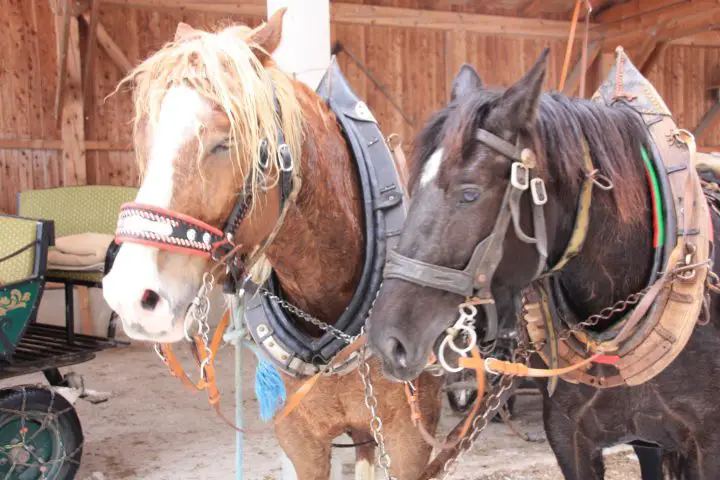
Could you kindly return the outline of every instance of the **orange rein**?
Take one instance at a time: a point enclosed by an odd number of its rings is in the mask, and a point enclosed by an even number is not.
[[[201,370],[201,378],[197,382],[193,382],[183,368],[174,353],[171,344],[157,344],[157,349],[164,363],[174,377],[178,378],[182,384],[191,390],[198,391],[207,391],[209,403],[221,420],[237,431],[245,433],[258,433],[263,430],[240,429],[231,421],[224,416],[220,408],[220,393],[217,385],[214,364],[223,336],[229,324],[229,310],[226,310],[214,334],[209,346],[207,346],[201,337],[196,335],[193,339],[194,343],[194,355],[196,363]],[[288,399],[285,405],[274,417],[273,424],[277,424],[291,413],[302,401],[312,389],[323,372],[321,372],[307,379]],[[344,349],[336,356],[328,367],[329,368],[345,360],[352,354],[360,349],[366,342],[366,337],[362,336],[355,342]]]

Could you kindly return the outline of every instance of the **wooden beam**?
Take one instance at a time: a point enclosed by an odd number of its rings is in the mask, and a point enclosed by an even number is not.
[[[85,116],[85,128],[87,136],[92,136],[91,128],[92,124],[91,120],[94,101],[94,77],[95,63],[97,39],[96,35],[99,18],[99,12],[100,0],[91,0],[90,11],[89,15],[90,19],[88,23],[87,38],[87,46],[85,52],[85,59],[83,71],[83,81],[82,85],[84,94],[84,108],[87,113]]]
[[[697,147],[697,151],[705,153],[716,153],[714,152],[720,153],[720,145],[709,145],[707,146],[699,146]]]
[[[60,0],[60,15],[55,15],[56,25],[57,63],[57,73],[54,112],[54,117],[56,121],[56,125],[59,126],[62,119],[61,105],[63,101],[66,79],[68,41],[70,33],[71,14],[70,8],[68,4],[69,0]]]
[[[702,47],[710,47],[715,48],[720,47],[720,30],[714,29],[709,31],[698,33],[673,40],[671,45],[678,45]]]
[[[696,140],[702,137],[703,134],[717,124],[718,120],[720,120],[720,101],[716,101],[713,105],[705,114],[701,120],[696,128],[692,132]]]
[[[661,41],[656,43],[651,53],[647,57],[641,65],[639,69],[642,75],[647,76],[659,59],[663,54],[667,48],[669,44],[667,41]]]
[[[20,149],[43,150],[63,150],[63,140],[25,139],[0,139],[0,149]],[[133,151],[133,146],[129,143],[121,143],[105,141],[89,140],[85,142],[85,150],[108,151]]]
[[[78,19],[74,16],[70,21],[70,34],[68,39],[67,60],[67,91],[64,97],[62,107],[61,139],[63,143],[63,186],[86,184],[86,158],[83,101],[82,88],[82,72],[80,54],[80,44]]]
[[[676,5],[684,3],[689,3],[690,0],[632,0],[606,9],[601,13],[596,16],[596,20],[598,20],[602,23],[606,23],[628,19],[633,17],[655,13]]]
[[[331,22],[345,24],[375,25],[397,27],[412,27],[436,30],[462,30],[489,35],[529,37],[547,39],[567,39],[570,22],[553,20],[463,13],[342,3],[331,2],[330,7]],[[210,0],[181,1],[161,0],[102,0],[106,3],[134,7],[161,9],[171,9],[175,11],[205,11],[228,14],[251,15],[265,17],[265,5],[256,3],[243,3],[223,4]],[[592,39],[598,36],[591,32]],[[578,36],[583,32],[579,28]]]
[[[102,24],[98,22],[97,24],[96,31],[97,42],[101,45],[111,59],[119,69],[122,74],[125,75],[132,69],[132,64],[119,46],[114,41]],[[91,21],[90,16],[86,13],[82,16],[89,25]]]
[[[602,45],[600,41],[595,41],[588,44],[587,59],[587,65],[582,65],[582,58],[579,59],[568,76],[566,83],[563,89],[563,93],[567,95],[574,95],[580,85],[583,71],[590,67],[598,56],[600,54]]]
[[[660,9],[610,22],[604,22],[592,28],[594,33],[605,37],[606,41],[613,44],[612,48],[628,39],[640,37],[646,34],[649,29],[656,28],[667,31],[676,26],[681,25],[689,21],[708,20],[708,16],[720,12],[720,4],[714,0],[697,0],[690,2],[686,1],[679,3],[674,3]]]

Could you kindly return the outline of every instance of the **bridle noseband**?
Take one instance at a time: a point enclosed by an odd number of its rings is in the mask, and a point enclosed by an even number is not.
[[[211,259],[217,264],[224,264],[227,275],[224,285],[225,294],[239,291],[247,281],[247,274],[259,256],[257,252],[252,261],[246,262],[236,253],[239,248],[235,243],[235,234],[247,215],[253,203],[252,172],[250,172],[230,214],[222,229],[219,229],[188,215],[155,206],[132,202],[122,205],[117,225],[115,241],[118,245],[127,242],[151,246],[163,250],[204,257]],[[272,233],[257,251],[261,253],[272,240],[279,227],[294,188],[294,164],[290,149],[286,143],[282,128],[278,127],[277,134],[278,147],[276,160],[279,173],[280,202],[279,219]],[[263,139],[258,147],[258,163],[263,177],[268,170],[271,160],[267,145],[267,139]],[[279,107],[276,99],[276,108],[279,116]]]
[[[384,274],[384,278],[394,278],[460,295],[466,298],[469,303],[483,305],[487,319],[487,327],[483,341],[490,342],[496,338],[498,331],[498,321],[497,310],[491,290],[493,276],[498,267],[503,255],[503,245],[506,233],[512,217],[515,232],[521,241],[535,245],[539,256],[536,276],[540,274],[545,266],[547,255],[547,237],[543,205],[548,201],[544,181],[538,177],[533,177],[533,171],[536,166],[536,158],[531,149],[522,149],[484,129],[478,129],[476,133],[477,140],[512,160],[511,171],[511,179],[506,189],[492,232],[477,245],[465,269],[461,270],[430,264],[404,256],[395,251],[389,252]],[[532,198],[534,229],[535,237],[530,237],[523,232],[520,225],[520,203],[523,192],[531,190]]]

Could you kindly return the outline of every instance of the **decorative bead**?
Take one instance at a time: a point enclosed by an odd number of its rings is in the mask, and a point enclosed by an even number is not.
[[[196,230],[192,229],[189,229],[187,232],[187,236],[188,240],[193,241],[195,241],[197,234]]]

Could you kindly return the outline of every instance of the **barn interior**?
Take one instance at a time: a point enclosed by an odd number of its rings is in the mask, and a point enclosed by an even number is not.
[[[720,0],[427,0],[292,0],[0,0],[0,214],[17,215],[19,193],[85,185],[137,187],[140,181],[133,145],[131,93],[116,86],[134,66],[172,39],[179,21],[203,30],[238,22],[255,27],[283,2],[292,7],[307,1],[307,9],[329,9],[330,50],[359,97],[366,102],[385,134],[398,134],[406,151],[426,119],[447,101],[452,80],[463,63],[473,64],[486,85],[509,86],[530,68],[543,48],[550,47],[546,89],[589,98],[609,74],[616,47],[621,46],[666,102],[678,125],[694,133],[699,152],[720,152]],[[81,401],[77,405],[85,430],[84,458],[77,479],[225,479],[234,477],[236,434],[216,420],[202,395],[188,394],[166,370],[149,346],[130,341],[130,345],[97,353],[93,361],[72,367],[92,390],[109,393],[108,401],[96,405]],[[485,441],[458,470],[463,479],[559,478],[548,443],[527,443],[502,424],[492,424]],[[249,355],[242,371],[245,385],[244,414],[249,427],[268,428],[264,434],[245,437],[244,464],[246,479],[292,478],[268,425],[261,423],[252,390],[254,361]],[[69,290],[74,299],[73,328],[78,334],[99,335],[107,331],[111,312],[98,288],[78,283]],[[49,281],[37,317],[58,325],[65,324],[67,287]],[[233,352],[231,346],[220,351],[218,377],[228,412],[233,411]],[[628,449],[615,449],[608,479],[639,478],[636,461]],[[516,423],[522,430],[542,429],[537,396],[522,396]],[[332,478],[352,478],[351,452],[337,448]],[[3,380],[4,386],[43,381],[40,373]],[[588,2],[592,7],[587,26],[587,63],[582,62],[581,51]],[[458,416],[446,408],[443,428],[447,430]],[[218,300],[211,315],[217,322],[223,302]],[[568,64],[564,66],[569,39],[575,39]],[[524,458],[511,466],[507,454]]]

